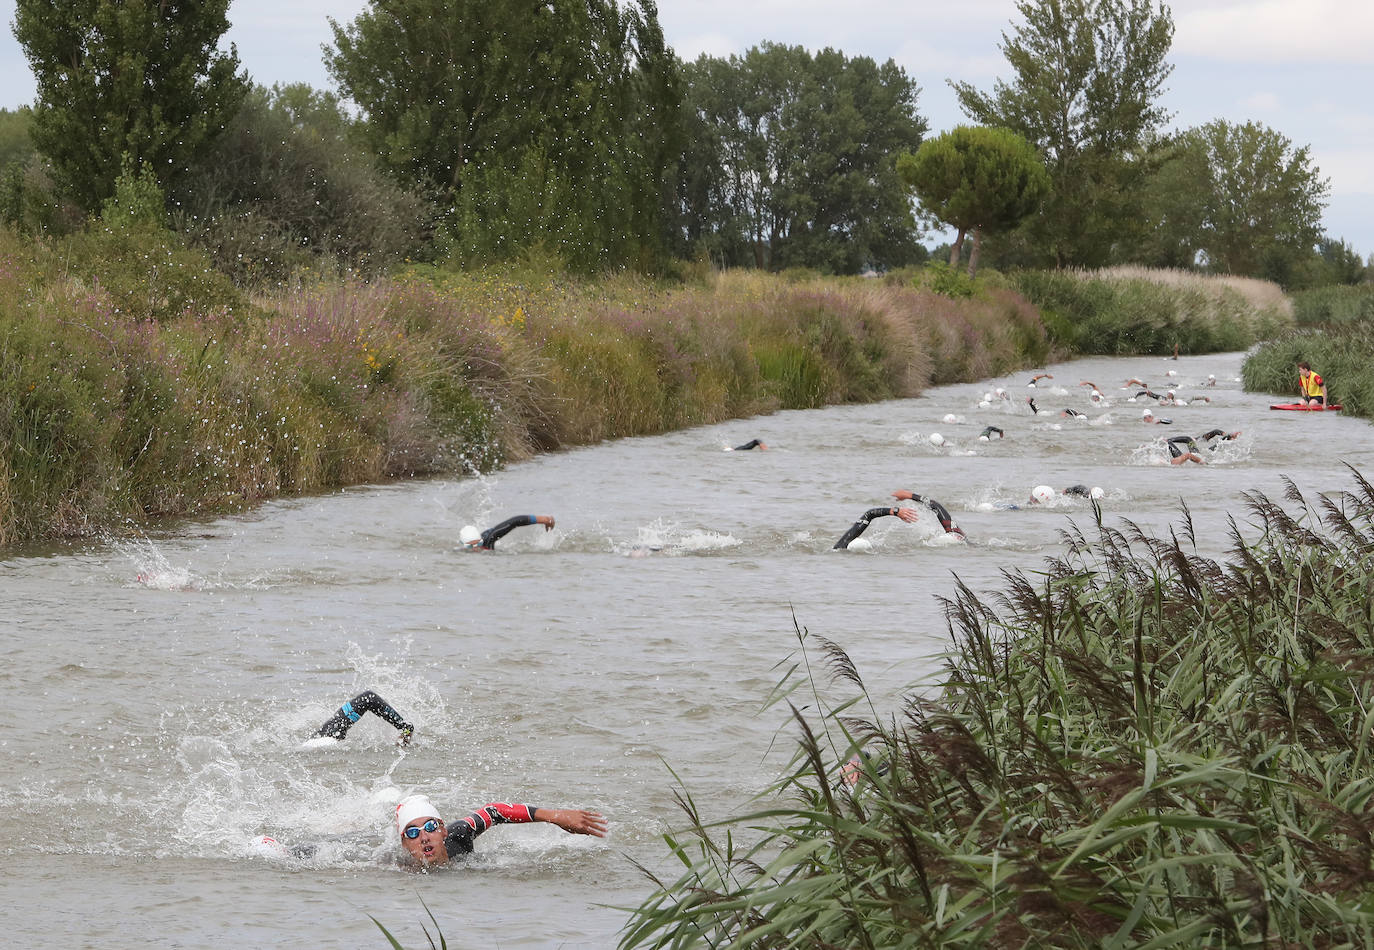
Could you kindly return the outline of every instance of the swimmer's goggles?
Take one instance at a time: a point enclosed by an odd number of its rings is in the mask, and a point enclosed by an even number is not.
[[[420,826],[410,826],[404,829],[402,833],[405,838],[413,840],[419,837],[422,830],[427,833],[433,833],[439,830],[443,825],[442,821],[435,818],[431,818],[426,821]]]

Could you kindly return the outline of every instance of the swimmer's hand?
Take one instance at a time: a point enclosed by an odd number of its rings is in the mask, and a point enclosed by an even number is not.
[[[898,508],[896,514],[901,520],[910,523],[917,523],[920,519],[917,509],[908,507],[906,508]]]
[[[550,809],[538,808],[536,814],[536,820],[552,823],[570,833],[601,837],[605,837],[608,827],[607,822],[601,814],[591,811],[576,809]]]
[[[414,733],[414,729],[413,725],[407,724],[402,726],[399,731],[398,744],[403,745],[408,745]]]
[[[555,525],[555,520],[554,516],[548,515],[541,515],[536,517],[536,522],[544,525],[546,532],[551,531]]]
[[[915,496],[910,490],[900,489],[892,492],[892,497],[893,497],[899,500],[914,500]]]

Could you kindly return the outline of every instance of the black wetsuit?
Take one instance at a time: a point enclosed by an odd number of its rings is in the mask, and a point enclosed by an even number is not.
[[[488,550],[493,549],[496,542],[517,527],[538,524],[536,515],[521,515],[509,518],[497,525],[482,532],[480,548]]]
[[[489,803],[462,819],[446,825],[445,846],[450,857],[455,857],[472,853],[474,839],[494,825],[506,823],[523,823],[535,821],[536,807],[522,804]]]
[[[1038,414],[1039,411],[1033,398],[1028,397],[1027,402],[1033,413],[1034,414]]]
[[[758,439],[754,439],[749,442],[735,447],[734,447],[733,451],[742,451],[751,450],[764,444]]]
[[[886,516],[895,516],[898,510],[896,506],[869,509],[837,540],[832,549],[847,549],[850,543],[864,533],[873,519]]]
[[[1178,458],[1186,454],[1184,450],[1178,447],[1186,444],[1188,453],[1196,453],[1198,447],[1194,439],[1190,436],[1183,435],[1170,438],[1165,442],[1172,458]]]
[[[1145,396],[1159,401],[1162,397],[1160,395],[1146,389],[1138,391],[1132,398],[1138,398],[1141,396]]]
[[[1080,411],[1072,408],[1066,408],[1061,411],[1064,416],[1076,418],[1082,417],[1086,417],[1086,413]]]
[[[1004,437],[1004,431],[995,426],[987,426],[980,435],[980,438],[990,438],[991,434],[995,433],[1000,438]]]
[[[954,522],[948,511],[937,501],[922,496],[913,492],[910,499],[916,503],[923,504],[934,512],[939,520],[943,529],[948,533],[953,533],[964,537],[964,532]]]
[[[380,717],[400,731],[404,739],[408,739],[414,732],[413,726],[404,720],[399,713],[377,694],[369,689],[354,697],[337,710],[330,719],[320,726],[315,735],[328,737],[339,740],[344,739],[351,726],[357,722],[363,714],[370,712]]]
[[[1075,484],[1063,489],[1061,493],[1065,495],[1083,497],[1091,497],[1091,491],[1087,486],[1080,484]]]
[[[1210,442],[1211,440],[1219,437],[1222,442],[1234,440],[1235,434],[1227,433],[1223,430],[1218,428],[1209,431],[1198,437],[1198,441],[1203,442]],[[1215,451],[1218,446],[1211,444],[1207,446],[1210,451]]]

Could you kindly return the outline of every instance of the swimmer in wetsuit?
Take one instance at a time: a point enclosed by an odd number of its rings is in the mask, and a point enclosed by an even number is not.
[[[608,823],[600,813],[577,809],[552,809],[521,804],[489,803],[447,826],[429,799],[422,795],[411,795],[396,805],[395,821],[401,843],[410,856],[422,866],[441,865],[457,857],[472,853],[474,839],[496,824],[541,822],[551,823],[570,833],[605,837]]]
[[[767,450],[768,446],[759,439],[754,439],[746,443],[729,449],[729,451],[747,451],[757,448],[761,450]]]
[[[608,823],[600,813],[578,809],[556,809],[498,802],[488,803],[450,826],[443,821],[434,805],[423,795],[410,795],[396,805],[394,817],[401,844],[410,857],[421,867],[440,866],[454,859],[472,853],[475,838],[496,824],[543,822],[553,824],[570,833],[605,837]],[[307,842],[287,847],[271,836],[261,836],[252,842],[255,852],[270,859],[310,859],[318,857],[321,851],[321,842]]]
[[[1033,387],[1037,386],[1039,380],[1044,379],[1053,379],[1052,374],[1044,373],[1034,375],[1028,384],[1028,386]]]
[[[904,489],[900,489],[892,492],[893,497],[902,500],[909,500],[926,506],[936,515],[946,533],[955,534],[962,538],[966,537],[963,531],[954,522],[948,511],[939,502]],[[903,520],[913,521],[918,520],[914,517],[910,518],[903,517]],[[900,509],[904,511],[911,511],[911,509]]]
[[[1173,424],[1172,418],[1164,417],[1156,417],[1151,410],[1147,409],[1142,412],[1142,421],[1146,423],[1155,424],[1161,424],[1168,425]]]
[[[999,438],[1004,438],[1005,434],[1003,430],[995,426],[986,426],[980,434],[978,438],[981,440],[989,440],[994,433]]]
[[[512,517],[489,529],[482,531],[471,525],[464,526],[460,532],[460,541],[468,550],[492,550],[497,541],[516,528],[522,526],[538,524],[544,525],[546,531],[552,530],[555,525],[555,517],[548,515],[522,515]]]
[[[1197,454],[1198,446],[1193,437],[1184,435],[1172,437],[1165,442],[1171,456],[1171,464],[1179,465],[1190,461],[1199,464],[1205,464],[1204,458]]]
[[[408,744],[414,732],[414,727],[403,719],[398,712],[377,694],[370,690],[366,690],[344,703],[315,733],[315,737],[326,737],[341,741],[345,738],[350,728],[366,713],[370,712],[383,719],[397,729],[400,734],[398,741],[402,744]]]
[[[904,521],[913,522],[918,521],[918,514],[912,509],[894,506],[890,507],[873,508],[868,510],[834,543],[832,550],[843,550],[848,548],[850,544],[866,531],[872,521],[878,518],[888,516],[895,516]]]

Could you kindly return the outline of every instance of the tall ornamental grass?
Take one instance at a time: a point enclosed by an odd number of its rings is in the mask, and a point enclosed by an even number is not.
[[[583,282],[530,262],[515,270],[456,273],[418,267],[388,280],[297,279],[250,298],[165,231],[128,229],[33,241],[0,230],[0,544],[85,535],[151,517],[220,512],[275,496],[393,478],[482,471],[542,451],[767,412],[914,395],[932,383],[981,378],[1045,361],[1050,346],[1035,310],[1009,290],[956,301],[919,289],[855,280],[786,279],[731,273],[671,287],[624,275]]]
[[[800,656],[781,681],[773,700],[787,703],[799,743],[792,765],[749,814],[717,817],[683,791],[685,830],[666,835],[667,848],[683,869],[678,877],[654,876],[655,890],[630,916],[620,946],[780,948],[1003,947],[1364,947],[1374,944],[1374,535],[1374,486],[1354,473],[1354,489],[1309,500],[1290,483],[1283,503],[1248,494],[1246,528],[1232,522],[1232,550],[1220,561],[1199,556],[1187,510],[1167,537],[1149,537],[1131,523],[1065,533],[1066,553],[1039,573],[1009,572],[1003,594],[983,599],[961,585],[946,606],[953,643],[938,696],[910,695],[895,716],[878,714],[849,658],[834,644],[802,633]],[[841,765],[858,748],[865,752],[857,785],[841,781]]]
[[[1374,323],[1332,324],[1324,329],[1310,328],[1285,334],[1260,346],[1244,360],[1241,379],[1246,390],[1276,394],[1285,402],[1295,401],[1299,395],[1297,362],[1304,360],[1325,380],[1329,402],[1343,405],[1343,412],[1368,418],[1374,414]]]
[[[1293,295],[1294,313],[1297,325],[1374,323],[1374,283],[1357,285],[1328,285],[1298,292]]]
[[[1200,275],[1182,271],[1117,268],[1098,271],[1021,271],[1010,276],[1019,291],[1039,309],[1053,341],[1079,355],[1169,354],[1175,351],[1186,354],[1242,350],[1293,325],[1292,306],[1277,285],[1252,279]]]

